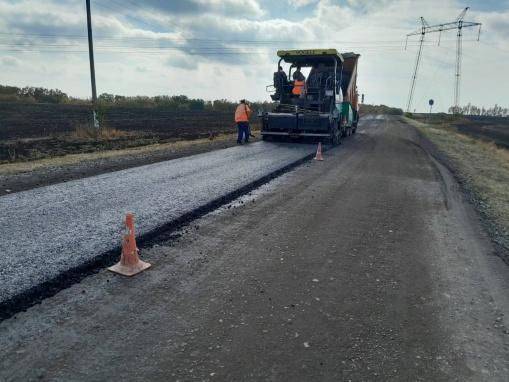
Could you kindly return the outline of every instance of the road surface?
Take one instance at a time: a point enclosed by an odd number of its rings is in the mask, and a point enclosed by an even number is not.
[[[145,234],[222,196],[234,191],[313,153],[316,147],[312,145],[290,145],[259,142],[251,145],[236,147],[114,172],[21,192],[0,196],[0,224],[1,230],[0,251],[3,261],[0,271],[0,303],[28,290],[119,246],[122,229],[122,219],[126,212],[133,212],[136,217],[138,234]]]
[[[105,380],[142,381],[372,381],[505,381],[509,380],[508,301],[508,268],[495,254],[475,215],[449,173],[423,150],[413,129],[392,118],[365,119],[358,134],[325,155],[325,162],[310,162],[279,178],[227,208],[223,208],[193,222],[183,232],[179,240],[170,240],[142,250],[142,254],[154,267],[130,280],[104,271],[90,277],[10,319],[0,322],[0,380],[97,381]]]

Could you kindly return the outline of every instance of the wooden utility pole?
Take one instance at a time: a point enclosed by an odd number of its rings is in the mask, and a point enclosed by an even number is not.
[[[86,0],[87,19],[88,39],[89,49],[90,71],[91,76],[92,96],[93,119],[94,127],[99,128],[99,123],[97,117],[97,94],[96,89],[95,68],[93,47],[92,24],[90,0]]]

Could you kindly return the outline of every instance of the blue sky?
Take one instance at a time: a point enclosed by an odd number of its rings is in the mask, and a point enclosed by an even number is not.
[[[480,1],[430,0],[426,1],[392,0],[369,1],[365,0],[188,0],[174,1],[152,0],[92,0],[96,41],[97,92],[131,95],[182,94],[207,99],[235,99],[269,100],[264,86],[270,84],[277,59],[275,53],[278,49],[297,48],[334,47],[341,51],[354,51],[361,54],[359,66],[359,89],[369,103],[382,103],[401,107],[405,106],[417,46],[415,37],[404,50],[405,35],[419,27],[419,17],[423,15],[430,24],[453,21],[465,6],[472,7],[465,19],[483,23],[482,41],[476,42],[477,30],[465,30],[461,102],[489,106],[496,104],[509,105],[507,63],[509,59],[509,1]],[[0,83],[21,86],[29,85],[59,88],[71,95],[82,97],[90,97],[84,0],[0,0]],[[428,35],[417,83],[414,106],[418,110],[426,110],[428,98],[435,98],[437,110],[447,110],[453,100],[455,44],[453,31],[443,35],[441,45],[437,46],[437,35]]]
[[[507,7],[508,2],[507,1],[495,0],[474,0],[476,1],[471,1],[465,6],[469,6],[474,9],[481,11],[496,11]]]

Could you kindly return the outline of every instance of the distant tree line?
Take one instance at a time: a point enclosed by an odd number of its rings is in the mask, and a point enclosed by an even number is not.
[[[238,103],[222,99],[221,100],[207,101],[200,99],[190,98],[184,95],[161,95],[152,97],[144,96],[126,96],[104,93],[98,96],[98,103],[102,108],[106,108],[114,106],[123,107],[132,107],[155,108],[176,111],[219,111],[232,112]],[[20,88],[13,86],[4,86],[0,85],[0,102],[46,103],[61,104],[89,104],[90,100],[75,98],[69,96],[65,93],[58,89],[49,89],[38,87],[28,87]],[[259,109],[269,109],[271,102],[253,102],[252,107],[255,111]]]
[[[98,96],[98,103],[103,106],[122,106],[133,107],[162,108],[172,110],[204,110],[206,103],[203,99],[191,99],[184,95],[168,96],[164,95],[151,97],[145,96],[133,96],[133,97],[104,93]]]
[[[454,114],[466,115],[479,116],[488,116],[505,117],[509,116],[509,108],[503,108],[497,104],[490,108],[480,107],[475,106],[470,103],[466,104],[468,105],[462,106],[457,108],[453,106],[448,109],[449,113]]]
[[[74,100],[65,93],[58,89],[48,89],[40,87],[28,87],[20,88],[12,86],[6,86],[0,85],[0,101],[7,102],[17,102],[40,103],[56,103],[54,104],[68,103]]]
[[[127,96],[115,95],[107,93],[103,93],[97,98],[100,105],[105,107],[112,106],[159,108],[167,110],[198,111],[219,111],[232,112],[237,105],[237,102],[233,102],[223,99],[210,101],[206,101],[202,99],[196,99],[190,98],[184,95],[173,95],[175,96],[161,95],[152,97],[144,96]],[[271,106],[271,102],[252,102],[252,107],[255,111],[259,109],[267,109]]]
[[[366,114],[373,114],[396,115],[403,115],[403,110],[399,108],[396,108],[384,105],[379,105],[361,104],[359,109],[361,115]]]

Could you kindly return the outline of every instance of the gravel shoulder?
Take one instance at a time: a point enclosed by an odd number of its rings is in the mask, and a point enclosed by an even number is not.
[[[90,277],[0,324],[0,379],[9,381],[44,380],[60,381],[141,380],[278,380],[506,381],[509,375],[508,306],[508,267],[494,254],[493,246],[451,174],[420,146],[416,130],[394,118],[366,119],[358,133],[340,147],[325,153],[325,161],[307,163],[226,207],[193,222],[176,238],[142,248],[142,256],[154,266],[131,280],[103,271]]]
[[[489,233],[492,239],[498,246],[498,253],[509,265],[509,150],[491,143],[459,133],[445,125],[436,126],[405,118],[406,122],[416,127],[423,137],[422,144],[426,146],[427,150],[452,172],[466,194],[469,200],[479,213],[482,219],[484,227]]]

